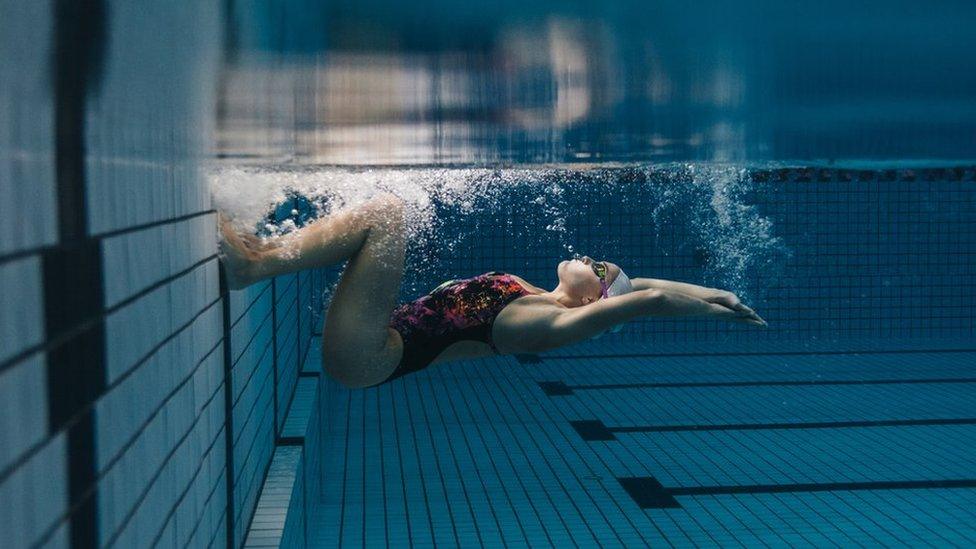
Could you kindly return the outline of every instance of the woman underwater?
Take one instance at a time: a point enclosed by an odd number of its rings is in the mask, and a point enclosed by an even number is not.
[[[630,320],[647,316],[703,316],[763,326],[767,323],[730,292],[672,281],[629,277],[616,264],[583,257],[560,262],[557,267],[558,284],[551,292],[533,285],[518,276],[497,272],[447,282],[417,300],[396,307],[404,265],[405,243],[404,203],[392,194],[383,194],[360,206],[344,210],[306,225],[298,233],[268,245],[256,237],[236,235],[227,222],[221,222],[221,251],[230,287],[237,289],[270,277],[349,261],[328,308],[323,333],[323,365],[326,371],[345,386],[355,388],[372,386],[424,368],[433,363],[490,355],[538,352],[579,342],[600,334]]]

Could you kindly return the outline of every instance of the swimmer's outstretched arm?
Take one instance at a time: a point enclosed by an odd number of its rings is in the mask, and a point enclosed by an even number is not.
[[[631,282],[635,290],[652,289],[668,290],[675,291],[703,299],[710,297],[715,293],[722,292],[720,290],[692,284],[669,280],[646,278],[633,278]]]
[[[712,303],[718,304],[737,311],[755,314],[753,310],[742,303],[734,293],[724,290],[706,287],[693,284],[669,280],[645,278],[637,278],[630,280],[635,290],[655,289],[659,290],[677,292]]]
[[[518,321],[523,324],[525,344],[538,351],[569,345],[596,336],[617,325],[637,318],[649,316],[668,317],[702,316],[762,326],[766,323],[751,311],[737,310],[677,291],[646,288],[620,296],[598,301],[587,306],[569,309],[547,308],[536,308],[526,311]]]

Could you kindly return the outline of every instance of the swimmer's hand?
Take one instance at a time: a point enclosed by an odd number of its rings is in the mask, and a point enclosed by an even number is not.
[[[769,324],[757,314],[749,307],[742,303],[738,297],[733,293],[725,290],[715,290],[709,295],[703,297],[703,301],[725,308],[733,314],[717,309],[715,311],[715,315],[729,320],[762,326],[766,326]]]

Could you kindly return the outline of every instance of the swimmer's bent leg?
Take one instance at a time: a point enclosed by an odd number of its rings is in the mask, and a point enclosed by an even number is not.
[[[343,384],[350,387],[364,387],[381,383],[392,374],[401,358],[403,346],[400,335],[389,326],[391,313],[400,289],[405,253],[404,216],[403,206],[399,199],[389,195],[373,202],[373,210],[365,215],[369,225],[366,238],[361,247],[349,261],[330,304],[323,330],[323,363],[325,370]]]
[[[380,383],[393,372],[401,356],[402,343],[398,333],[389,327],[389,317],[399,291],[402,276],[405,244],[403,203],[393,195],[384,194],[362,205],[313,222],[291,236],[281,238],[279,246],[260,250],[241,249],[240,237],[235,241],[228,237],[227,227],[222,227],[226,238],[221,244],[225,252],[225,262],[233,287],[242,287],[264,279],[307,269],[332,265],[349,260],[329,308],[323,332],[323,362],[325,370],[347,386],[360,387]]]

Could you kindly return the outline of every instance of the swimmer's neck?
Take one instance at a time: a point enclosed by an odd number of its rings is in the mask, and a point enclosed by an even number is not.
[[[557,303],[568,308],[579,306],[578,302],[573,298],[569,294],[565,289],[564,285],[560,282],[554,290],[549,291],[534,285],[515,275],[511,275],[525,288],[533,295],[538,296]]]
[[[554,301],[567,308],[571,308],[579,306],[578,301],[569,295],[562,283],[560,283],[557,287],[550,291],[544,291],[538,295]]]

